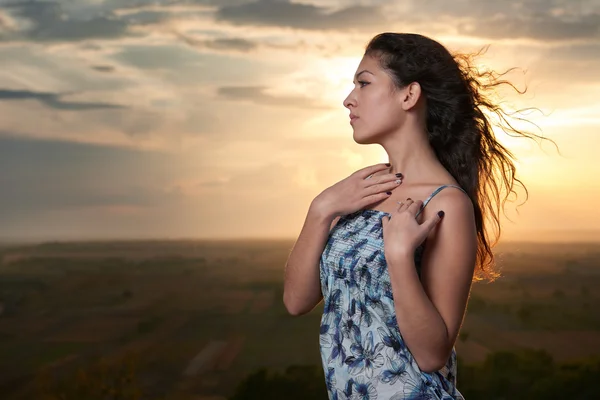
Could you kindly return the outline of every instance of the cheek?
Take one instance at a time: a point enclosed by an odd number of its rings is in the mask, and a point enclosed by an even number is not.
[[[393,106],[393,101],[388,92],[381,90],[370,92],[366,102],[371,112],[381,115],[382,114],[388,114]]]
[[[390,100],[385,98],[383,99],[379,98],[378,101],[374,101],[370,106],[368,115],[369,119],[369,123],[373,128],[386,129],[394,126],[398,124],[399,113],[397,109]]]
[[[401,116],[397,106],[394,103],[387,92],[381,91],[372,91],[359,98],[359,107],[358,105],[360,119],[354,127],[353,132],[354,140],[358,143],[365,144],[370,142],[381,135],[384,135],[397,128],[401,122],[400,120]]]

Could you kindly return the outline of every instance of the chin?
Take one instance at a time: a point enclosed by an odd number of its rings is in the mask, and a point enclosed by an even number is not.
[[[353,137],[354,141],[358,144],[372,144],[376,143],[375,139],[376,138],[370,135],[360,135],[356,133],[356,130],[353,135]]]

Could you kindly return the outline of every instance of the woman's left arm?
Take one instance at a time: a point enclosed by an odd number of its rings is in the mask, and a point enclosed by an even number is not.
[[[449,357],[459,332],[465,313],[475,266],[477,247],[477,236],[472,203],[462,192],[448,191],[445,196],[437,195],[436,210],[444,210],[445,214],[428,234],[421,265],[421,280],[419,280],[414,261],[414,252],[394,252],[394,256],[387,261],[393,293],[395,310],[400,331],[406,344],[422,371],[433,372],[443,368]]]

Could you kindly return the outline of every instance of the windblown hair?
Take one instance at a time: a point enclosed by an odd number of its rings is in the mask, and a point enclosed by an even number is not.
[[[474,54],[451,54],[443,45],[425,36],[407,33],[382,33],[370,40],[364,54],[377,59],[380,65],[391,77],[397,88],[402,88],[414,82],[418,82],[426,101],[426,123],[429,142],[439,160],[469,196],[474,206],[478,242],[476,268],[473,280],[486,279],[492,281],[499,276],[496,267],[492,248],[498,241],[501,233],[500,212],[511,193],[516,195],[515,183],[524,188],[527,201],[528,191],[524,184],[517,178],[514,155],[498,141],[492,129],[492,125],[497,125],[510,135],[538,139],[551,140],[535,134],[514,129],[506,117],[511,115],[492,101],[491,96],[486,93],[503,84],[509,85],[519,93],[524,94],[508,81],[499,79],[515,68],[500,74],[493,71],[480,71],[474,65],[474,60],[485,48]],[[496,114],[499,122],[492,123],[483,110]]]

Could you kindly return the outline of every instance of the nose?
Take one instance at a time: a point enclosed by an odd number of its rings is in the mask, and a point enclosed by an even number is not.
[[[352,90],[344,100],[343,103],[344,107],[350,109],[350,106],[355,107],[356,107],[356,100],[354,94],[354,90]]]

